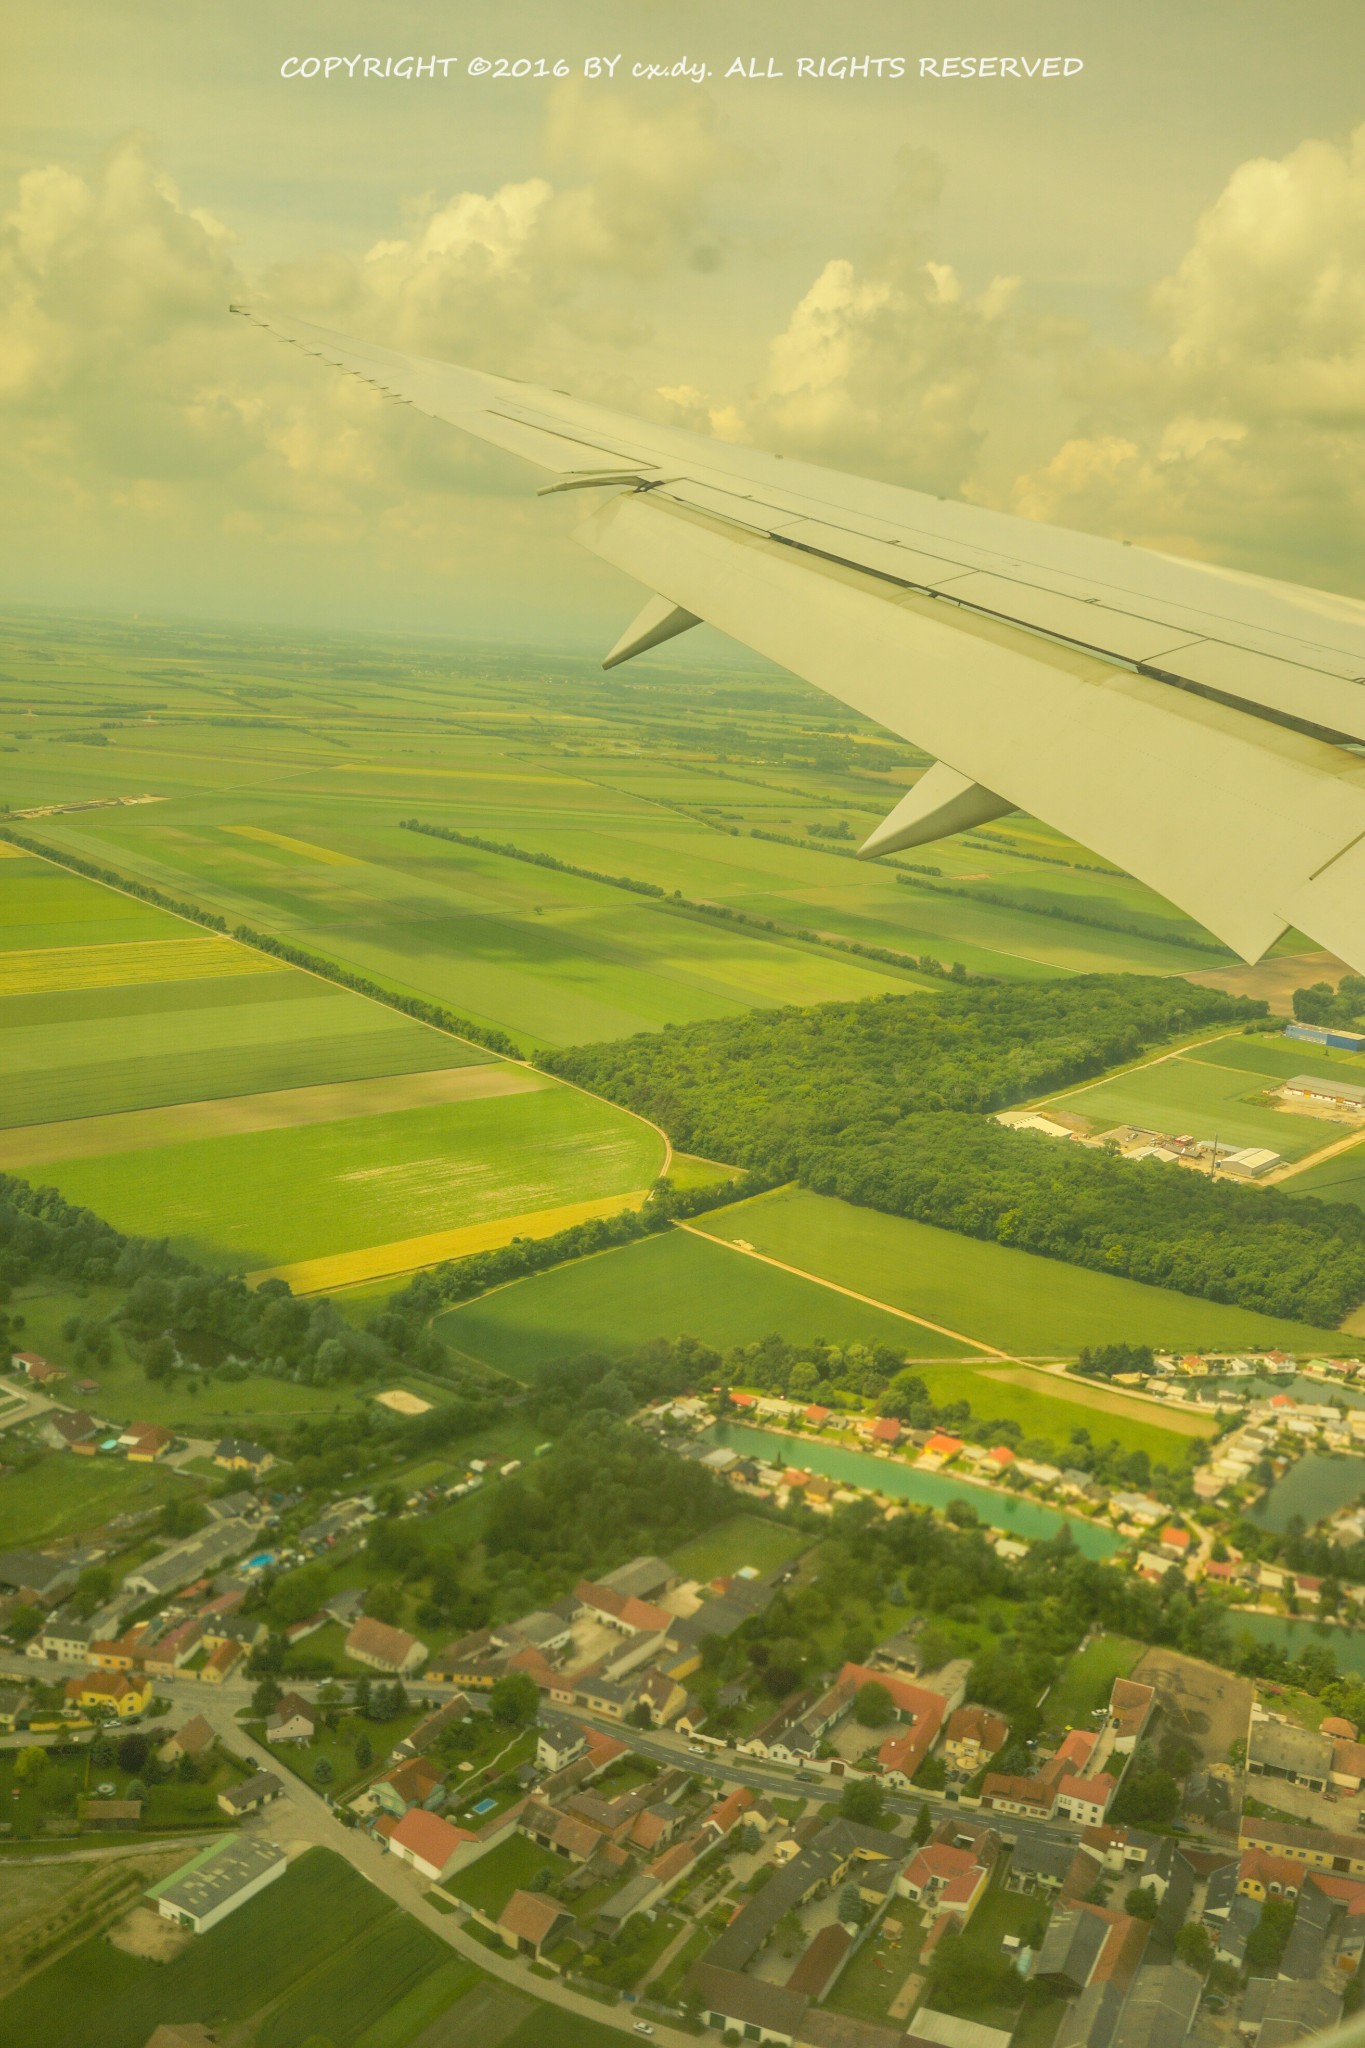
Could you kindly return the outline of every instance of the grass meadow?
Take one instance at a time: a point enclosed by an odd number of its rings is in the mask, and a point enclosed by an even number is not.
[[[106,1157],[64,1160],[31,1172],[125,1230],[172,1239],[176,1246],[212,1263],[251,1270],[369,1247],[496,1217],[513,1217],[560,1202],[621,1194],[648,1186],[663,1165],[663,1142],[650,1127],[614,1108],[560,1084],[525,1094],[456,1103],[280,1130],[246,1132]]]
[[[759,1250],[813,1274],[942,1323],[982,1343],[1025,1356],[1073,1356],[1082,1346],[1121,1341],[1189,1349],[1273,1347],[1310,1354],[1322,1349],[1323,1333],[1309,1326],[1089,1271],[994,1243],[962,1236],[788,1187],[699,1219],[697,1227],[718,1238],[745,1239]]]
[[[963,1348],[917,1325],[733,1253],[688,1232],[675,1231],[522,1280],[446,1312],[435,1326],[448,1344],[520,1378],[533,1378],[549,1361],[587,1351],[624,1352],[657,1337],[691,1336],[721,1351],[777,1333],[795,1341],[882,1343],[911,1358],[961,1355]]]
[[[159,1507],[168,1500],[192,1497],[197,1490],[194,1483],[161,1466],[125,1463],[121,1458],[86,1458],[57,1450],[35,1463],[0,1475],[0,1548],[30,1546],[97,1525],[123,1513],[136,1513]]]
[[[669,1560],[680,1576],[704,1581],[729,1576],[748,1566],[763,1574],[779,1568],[810,1547],[809,1539],[787,1526],[752,1515],[740,1514],[684,1544]]]

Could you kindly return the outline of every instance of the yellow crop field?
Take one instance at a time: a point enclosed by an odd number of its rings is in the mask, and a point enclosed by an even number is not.
[[[287,966],[226,938],[204,936],[75,947],[58,947],[0,952],[0,995],[32,994],[287,971]]]
[[[232,835],[268,844],[287,852],[328,865],[361,865],[354,857],[310,842],[302,841],[268,829],[249,825],[229,825],[221,828]]]
[[[516,1238],[542,1238],[587,1221],[642,1207],[649,1190],[641,1189],[622,1195],[609,1196],[518,1215],[254,1272],[246,1276],[253,1285],[267,1278],[283,1278],[297,1295],[329,1292],[379,1279],[401,1276],[447,1260],[500,1248]]]
[[[0,839],[0,859],[11,858],[30,859],[34,858],[22,848]]]

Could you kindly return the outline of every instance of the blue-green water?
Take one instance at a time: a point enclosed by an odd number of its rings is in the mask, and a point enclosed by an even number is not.
[[[1228,1613],[1228,1622],[1234,1643],[1243,1631],[1258,1639],[1276,1644],[1291,1656],[1298,1656],[1308,1644],[1328,1648],[1340,1669],[1365,1677],[1365,1629],[1329,1626],[1302,1619],[1234,1610]]]
[[[1295,1463],[1251,1511],[1251,1518],[1280,1533],[1286,1530],[1297,1515],[1309,1526],[1355,1501],[1365,1490],[1365,1456],[1309,1452]]]
[[[1348,1407],[1365,1406],[1365,1393],[1341,1382],[1320,1380],[1299,1375],[1266,1377],[1256,1376],[1249,1378],[1220,1379],[1202,1382],[1203,1385],[1216,1385],[1220,1390],[1258,1399],[1286,1392],[1299,1402],[1310,1404],[1343,1404]]]
[[[1078,1550],[1093,1558],[1105,1558],[1121,1547],[1123,1540],[1115,1532],[1023,1498],[940,1473],[921,1471],[896,1458],[884,1459],[813,1439],[796,1439],[745,1424],[716,1423],[709,1433],[711,1441],[745,1455],[782,1466],[798,1465],[850,1486],[868,1489],[942,1510],[954,1499],[971,1504],[983,1524],[1032,1541],[1054,1537],[1063,1526],[1068,1527]]]

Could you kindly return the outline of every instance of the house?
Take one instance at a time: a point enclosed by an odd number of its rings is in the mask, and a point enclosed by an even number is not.
[[[159,1916],[196,1933],[205,1933],[284,1874],[287,1863],[285,1852],[270,1842],[231,1835],[205,1849],[169,1877],[150,1888],[145,1896],[155,1901]]]
[[[940,1837],[950,1835],[953,1824],[951,1820],[913,1854],[901,1875],[897,1889],[922,1908],[928,1923],[949,1913],[960,1925],[965,1924],[986,1888],[999,1848],[999,1838],[988,1832],[970,1847],[959,1847]]]
[[[581,1614],[627,1635],[647,1634],[662,1635],[669,1630],[675,1618],[669,1612],[634,1594],[628,1594],[604,1581],[598,1582],[583,1580],[573,1589]]]
[[[223,1470],[248,1473],[254,1478],[259,1478],[269,1471],[275,1462],[273,1453],[267,1448],[253,1442],[224,1437],[215,1447],[212,1461]]]
[[[519,1953],[538,1958],[545,1948],[551,1945],[562,1930],[573,1924],[571,1915],[557,1902],[544,1895],[516,1889],[512,1894],[497,1921],[498,1928]]]
[[[47,1431],[60,1447],[65,1447],[80,1455],[94,1455],[101,1433],[101,1426],[85,1411],[53,1410],[46,1419]]]
[[[18,1687],[0,1687],[0,1732],[11,1733],[16,1730],[28,1707],[31,1696],[26,1690]]]
[[[175,1440],[171,1432],[159,1426],[145,1423],[136,1423],[118,1437],[118,1442],[130,1463],[153,1463],[170,1450]]]
[[[648,1708],[651,1725],[658,1727],[667,1726],[681,1710],[687,1699],[687,1689],[676,1679],[652,1666],[636,1677],[634,1707],[638,1709],[643,1706]]]
[[[195,2022],[165,2023],[158,2025],[148,2038],[145,2048],[216,2048],[219,2038],[217,2033]]]
[[[578,1723],[566,1716],[549,1711],[542,1711],[537,1732],[536,1762],[544,1771],[559,1771],[586,1754],[588,1745],[585,1732]]]
[[[60,1610],[48,1617],[39,1632],[27,1645],[25,1654],[36,1661],[83,1663],[88,1661],[90,1644],[94,1637],[94,1627],[90,1621]]]
[[[429,1655],[427,1646],[407,1632],[363,1615],[354,1625],[345,1638],[346,1653],[356,1661],[392,1675],[410,1675],[419,1671]]]
[[[64,1690],[68,1711],[75,1709],[107,1712],[119,1719],[127,1719],[143,1714],[152,1702],[152,1681],[144,1674],[135,1675],[125,1671],[89,1670],[83,1676],[67,1680]]]
[[[15,1352],[11,1361],[12,1367],[36,1385],[51,1384],[65,1377],[64,1371],[40,1355],[29,1352]]]
[[[879,1750],[879,1762],[892,1783],[908,1785],[936,1740],[947,1712],[948,1702],[942,1694],[911,1683],[893,1673],[847,1662],[840,1671],[839,1684],[851,1688],[854,1696],[867,1683],[877,1683],[889,1695],[897,1728]]]
[[[204,1663],[199,1669],[198,1675],[201,1682],[211,1684],[220,1684],[227,1678],[245,1655],[243,1647],[234,1640],[218,1641],[209,1653]]]
[[[399,1818],[412,1807],[425,1805],[445,1782],[446,1773],[424,1756],[406,1759],[382,1772],[368,1784],[356,1802],[357,1809],[370,1812],[380,1808]]]
[[[196,1760],[212,1748],[216,1739],[213,1729],[203,1716],[197,1714],[184,1724],[162,1744],[158,1753],[163,1762],[176,1763],[187,1757]]]
[[[1123,1755],[1131,1754],[1145,1732],[1155,1706],[1155,1689],[1150,1685],[1127,1678],[1114,1680],[1109,1703],[1109,1726],[1112,1752]]]
[[[388,1834],[388,1846],[391,1853],[408,1863],[422,1876],[432,1883],[440,1882],[465,1844],[477,1838],[470,1832],[418,1806],[403,1814]]]
[[[266,1740],[271,1743],[306,1743],[312,1740],[318,1724],[318,1712],[296,1692],[289,1692],[284,1695],[266,1721]]]
[[[893,1447],[898,1444],[903,1433],[901,1422],[895,1418],[879,1417],[874,1422],[868,1434],[869,1440],[875,1444]]]
[[[944,1731],[942,1755],[949,1776],[962,1779],[972,1777],[1003,1748],[1008,1738],[1008,1724],[1001,1716],[982,1706],[965,1705],[950,1715]]]
[[[474,1718],[475,1714],[488,1713],[486,1703],[477,1704],[461,1692],[413,1726],[406,1737],[396,1745],[392,1753],[395,1761],[424,1754],[432,1749],[452,1729]]]
[[[219,1793],[217,1803],[220,1809],[237,1818],[259,1810],[284,1794],[284,1787],[278,1777],[271,1771],[260,1771],[242,1782]]]
[[[1078,1849],[1070,1842],[1046,1834],[1020,1831],[1003,1880],[1006,1889],[1024,1894],[1039,1893],[1055,1897],[1064,1892],[1071,1897],[1082,1897],[1098,1877],[1103,1866],[1098,1855],[1084,1848]]]

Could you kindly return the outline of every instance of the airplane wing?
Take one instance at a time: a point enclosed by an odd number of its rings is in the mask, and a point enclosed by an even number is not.
[[[934,755],[935,763],[860,850],[870,858],[1023,809],[1115,862],[1187,911],[1250,962],[1292,925],[1365,973],[1365,604],[822,469],[611,411],[551,390],[358,342],[303,321],[246,312],[260,326],[402,401],[534,463],[552,476],[544,491],[604,491],[575,537],[651,592],[643,611],[606,658],[608,667],[705,621]]]

